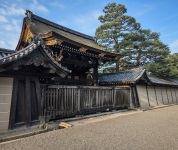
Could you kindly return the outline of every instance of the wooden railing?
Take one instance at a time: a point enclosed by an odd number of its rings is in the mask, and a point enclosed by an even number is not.
[[[129,106],[130,98],[129,89],[123,89],[107,87],[85,86],[70,86],[50,85],[46,85],[42,87],[42,95],[44,102],[44,116],[45,116],[47,120],[61,118],[70,117],[78,115],[82,115],[94,113],[98,112],[111,111],[109,110],[128,108]]]

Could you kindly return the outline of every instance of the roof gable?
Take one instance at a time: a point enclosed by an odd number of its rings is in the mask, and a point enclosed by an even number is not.
[[[88,53],[93,54],[97,53],[97,54],[101,59],[104,58],[110,58],[114,61],[118,61],[122,56],[121,54],[107,52],[102,50],[101,49],[95,41],[96,40],[92,37],[76,31],[70,29],[57,24],[45,19],[38,16],[29,11],[26,12],[27,17],[24,18],[24,20],[20,38],[16,50],[20,50],[24,48],[31,43],[36,36],[38,36],[42,38],[45,42],[46,46],[55,46],[55,45],[59,46],[66,42],[73,45],[74,47],[78,47],[79,51],[83,53],[87,51]]]

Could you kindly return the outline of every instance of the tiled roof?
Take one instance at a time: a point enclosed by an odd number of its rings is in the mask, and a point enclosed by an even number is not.
[[[145,71],[144,69],[136,68],[138,69],[134,69],[126,71],[122,71],[115,73],[100,74],[99,77],[99,83],[102,84],[111,84],[114,83],[112,84],[116,83],[114,84],[121,83],[134,83],[138,78],[142,76],[142,75]]]
[[[168,80],[155,77],[152,77],[148,76],[145,70],[140,68],[136,68],[138,69],[134,69],[126,71],[122,71],[117,73],[113,73],[101,74],[99,76],[99,84],[102,85],[115,85],[126,84],[130,84],[134,83],[139,82],[140,78],[142,80],[147,80],[148,83],[156,85],[169,85],[178,86],[178,81],[176,82],[175,80],[173,81]]]
[[[178,84],[178,80],[176,79],[169,79],[169,81],[173,82],[177,84]]]
[[[39,41],[34,43],[32,43],[24,49],[19,51],[17,51],[8,55],[4,56],[5,57],[0,58],[0,70],[1,72],[7,69],[3,67],[3,65],[8,63],[15,62],[17,60],[24,59],[22,58],[26,57],[33,52],[38,51],[42,50],[41,51],[43,56],[41,57],[45,57],[45,59],[49,61],[51,67],[52,66],[56,68],[56,72],[58,70],[59,72],[63,72],[65,74],[69,73],[71,71],[66,68],[62,66],[61,65],[61,64],[56,61],[55,60],[47,50],[42,47],[44,46],[42,46],[40,41]],[[23,60],[25,61],[20,61],[22,62],[18,64],[20,65],[24,65],[27,64],[27,65],[31,63],[28,59]],[[41,63],[43,62],[40,62],[40,65],[46,65]],[[37,58],[37,62],[38,60],[40,58]],[[25,62],[26,60],[26,64]]]
[[[13,53],[15,53],[15,51],[13,50],[6,49],[0,48],[0,59],[9,55]]]
[[[37,35],[44,34],[45,34],[51,31],[55,32],[60,35],[70,40],[72,40],[78,43],[91,47],[98,49],[100,49],[96,42],[95,41],[93,37],[89,36],[84,34],[70,29],[63,26],[57,24],[45,19],[38,16],[29,11],[27,11],[26,23],[27,23],[30,28],[30,29],[33,33]]]
[[[162,79],[154,77],[152,77],[148,76],[149,80],[154,84],[158,84],[169,85],[178,85],[178,84],[169,80]]]

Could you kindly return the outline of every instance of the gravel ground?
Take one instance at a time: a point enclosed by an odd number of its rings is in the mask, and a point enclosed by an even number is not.
[[[115,117],[111,117],[107,119],[100,119],[92,121],[87,120],[71,122],[74,126],[66,129],[57,130],[37,135],[0,144],[0,150],[57,150],[89,150],[87,149],[96,150],[111,149],[126,150],[178,150],[178,105],[173,106],[142,112],[136,113],[128,115]]]

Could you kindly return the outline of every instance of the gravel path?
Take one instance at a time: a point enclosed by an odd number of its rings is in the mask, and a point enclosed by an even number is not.
[[[178,150],[178,105],[173,106],[142,112],[131,114],[133,115],[128,115],[105,119],[96,121],[83,121],[73,122],[74,126],[66,129],[57,130],[21,139],[0,144],[0,150],[57,150],[106,150],[116,150],[114,149],[123,150]]]

